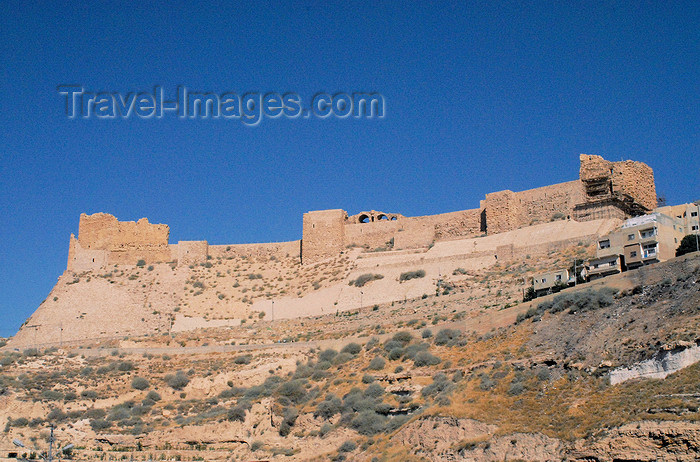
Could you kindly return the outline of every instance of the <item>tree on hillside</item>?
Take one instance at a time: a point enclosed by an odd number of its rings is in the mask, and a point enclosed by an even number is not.
[[[694,234],[688,234],[682,239],[680,244],[676,250],[675,254],[677,257],[692,252],[698,251],[698,237]]]

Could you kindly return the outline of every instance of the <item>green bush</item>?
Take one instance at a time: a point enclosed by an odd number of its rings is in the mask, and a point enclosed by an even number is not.
[[[338,353],[338,352],[332,349],[327,349],[320,352],[319,357],[318,356],[319,361],[326,361],[331,362],[333,359]]]
[[[685,236],[684,236],[675,252],[676,257],[684,255],[693,252],[697,251],[697,238],[695,234],[690,234]]]
[[[440,363],[441,359],[433,355],[427,351],[421,351],[415,354],[414,361],[414,365],[417,367],[436,365]]]
[[[432,337],[433,335],[432,331],[431,330],[426,328],[422,331],[421,335],[423,339],[427,339]]]
[[[249,364],[252,360],[252,355],[248,354],[246,355],[241,355],[234,358],[234,363],[237,364],[245,364],[245,365]]]
[[[134,369],[134,364],[130,361],[122,361],[117,364],[117,369],[120,371],[125,372],[130,371]]]
[[[226,418],[230,421],[237,421],[244,422],[245,420],[246,412],[245,408],[239,406],[235,406],[228,410]]]
[[[146,261],[142,259],[139,259],[136,264],[137,267],[144,267],[146,265]]]
[[[146,399],[149,399],[155,402],[162,400],[160,394],[155,391],[152,390],[146,395]]]
[[[386,364],[386,361],[380,356],[376,356],[370,361],[369,365],[369,369],[372,370],[380,370],[384,368]]]
[[[305,379],[297,379],[287,382],[283,383],[277,390],[278,394],[287,398],[297,405],[305,401],[306,395],[306,391],[305,387],[306,383],[307,383]]]
[[[361,345],[358,344],[353,342],[346,345],[341,349],[341,353],[346,353],[350,354],[354,356],[360,353],[362,349]]]
[[[144,378],[138,376],[133,379],[131,384],[132,388],[139,390],[143,390],[148,389],[150,385],[148,380]]]
[[[368,274],[363,274],[357,277],[356,279],[349,282],[349,285],[353,285],[357,287],[362,287],[370,282],[376,280],[383,279],[384,276],[380,274],[366,273]]]
[[[108,421],[103,419],[94,419],[90,421],[90,425],[93,430],[97,432],[98,431],[107,429],[111,426],[111,422]]]
[[[170,374],[165,376],[164,379],[168,386],[176,390],[181,390],[186,387],[189,382],[189,380],[185,374],[181,371],[179,371],[174,375]]]
[[[350,422],[350,426],[362,435],[371,436],[381,432],[386,428],[387,420],[386,416],[379,414],[372,410],[365,410],[358,413]]]
[[[345,363],[346,363],[354,358],[354,356],[348,353],[344,352],[337,354],[333,359],[333,364],[336,365],[341,365]]]
[[[368,384],[372,383],[376,381],[376,378],[372,375],[368,374],[364,374],[362,378],[362,383]]]
[[[98,393],[92,390],[85,390],[81,392],[81,396],[84,398],[89,399],[97,399],[98,397]]]
[[[342,404],[343,404],[339,398],[331,394],[326,396],[325,400],[318,404],[314,413],[314,417],[320,417],[324,419],[329,419],[336,414],[340,413],[342,408]]]
[[[449,329],[441,329],[436,335],[434,339],[434,343],[441,346],[445,345],[452,346],[457,342],[461,335],[460,331],[456,329]]]
[[[412,334],[410,332],[406,331],[401,331],[399,332],[395,333],[391,340],[401,343],[402,347],[410,343],[413,338]]]
[[[351,440],[347,440],[339,447],[338,452],[344,453],[353,451],[357,448],[357,444]]]
[[[424,270],[420,269],[422,270],[418,270],[406,272],[401,273],[399,280],[400,282],[407,281],[412,279],[421,278],[425,277],[426,274]]]

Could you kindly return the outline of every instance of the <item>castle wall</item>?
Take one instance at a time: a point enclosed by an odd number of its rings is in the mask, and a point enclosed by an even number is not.
[[[649,212],[656,207],[657,199],[653,174],[653,170],[644,163],[633,161],[610,162],[597,155],[580,154],[580,179],[583,183],[586,195],[586,202],[591,202],[614,199],[625,202],[632,212],[639,214]]]
[[[301,256],[303,264],[313,263],[328,258],[336,256],[345,248],[345,222],[347,215],[345,211],[338,209],[333,210],[315,211],[308,212],[303,215],[303,235],[301,247]]]
[[[355,246],[368,247],[372,249],[385,246],[394,236],[404,220],[388,221],[384,220],[367,223],[353,223],[344,225],[345,242],[345,246]]]
[[[106,258],[102,264],[135,264],[142,259],[149,263],[167,261],[171,260],[171,251],[168,245],[169,226],[161,224],[150,224],[145,217],[136,222],[130,221],[120,222],[113,215],[102,213],[97,213],[92,215],[81,214],[79,225],[78,245],[73,246],[72,260],[74,265],[84,267],[86,263],[94,258],[97,264],[96,250],[106,252]]]
[[[178,241],[178,244],[171,246],[172,255],[178,260],[178,266],[187,265],[205,262],[209,254],[210,247],[207,241]]]
[[[273,257],[278,258],[299,257],[301,241],[299,240],[285,242],[273,243],[231,244],[233,245],[209,245],[209,254],[214,258],[244,257],[249,258],[257,257],[268,258]]]

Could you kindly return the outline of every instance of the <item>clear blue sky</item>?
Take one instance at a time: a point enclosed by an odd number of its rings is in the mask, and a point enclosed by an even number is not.
[[[475,208],[485,193],[504,189],[521,190],[577,178],[579,152],[642,161],[654,167],[658,190],[672,204],[699,199],[700,2],[439,2],[437,7],[424,2],[86,2],[4,1],[0,25],[0,136],[2,157],[0,179],[0,335],[11,335],[42,301],[65,268],[70,232],[77,233],[79,213],[109,212],[126,221],[142,218],[171,225],[171,240],[204,239],[216,244],[300,239],[303,211],[341,207],[352,214],[364,209],[379,209],[411,216]],[[89,91],[130,92],[151,90],[156,84],[173,94],[177,85],[208,92],[295,92],[308,100],[317,92],[379,91],[386,99],[385,119],[265,119],[255,128],[231,120],[129,119],[67,119],[59,84],[79,84]]]

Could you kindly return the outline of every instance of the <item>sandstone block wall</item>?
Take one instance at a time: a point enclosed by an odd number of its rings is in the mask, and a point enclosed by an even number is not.
[[[230,245],[209,245],[209,253],[213,258],[244,257],[249,258],[253,257],[276,258],[283,258],[292,257],[299,258],[301,249],[301,240],[297,240],[288,242],[270,243],[232,244]]]
[[[347,215],[345,211],[338,209],[333,210],[315,211],[308,212],[303,215],[303,235],[301,247],[301,256],[303,264],[313,263],[328,258],[336,256],[345,248],[345,223]]]
[[[584,186],[586,194],[586,202],[592,202],[614,198],[623,202],[635,212],[640,213],[651,211],[656,207],[657,199],[654,178],[652,169],[644,163],[633,161],[610,162],[597,155],[580,154],[580,179]]]
[[[136,222],[131,221],[121,222],[112,215],[104,213],[97,213],[92,215],[81,214],[79,224],[79,234],[77,239],[71,236],[67,269],[74,271],[83,271],[95,269],[110,264],[134,264],[142,259],[148,262],[156,262],[169,261],[171,257],[171,251],[168,245],[169,226],[160,224],[150,224],[145,217]]]
[[[178,244],[171,246],[172,253],[176,258],[178,262],[178,266],[183,265],[187,265],[205,262],[209,254],[209,246],[207,241],[178,241]]]
[[[519,227],[520,205],[515,193],[509,190],[487,194],[483,203],[485,212],[485,229],[488,234],[492,234],[504,232],[515,229]]]

